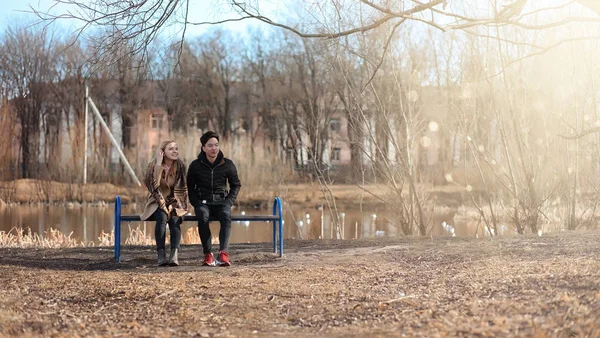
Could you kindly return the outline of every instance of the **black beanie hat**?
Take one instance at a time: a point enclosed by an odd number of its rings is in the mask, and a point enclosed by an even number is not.
[[[211,138],[216,138],[218,142],[219,140],[219,136],[216,132],[212,131],[208,131],[202,135],[200,139],[202,146],[205,146],[206,142]]]

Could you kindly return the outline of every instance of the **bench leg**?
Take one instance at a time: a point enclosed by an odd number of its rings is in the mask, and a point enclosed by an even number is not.
[[[282,257],[283,253],[283,223],[282,208],[282,204],[280,198],[276,197],[273,204],[273,215],[280,216],[278,220],[273,222],[273,237],[274,253],[277,253],[277,235],[276,237],[277,229],[277,223],[278,221],[279,243],[279,256]]]
[[[277,253],[277,221],[273,221],[273,252],[276,253]]]
[[[282,257],[283,255],[283,224],[281,219],[280,217],[279,224],[279,256]]]
[[[121,242],[120,238],[121,232],[121,197],[117,195],[115,202],[115,206],[114,229],[113,228],[114,235],[114,254],[115,260],[118,264],[120,261],[120,256]]]

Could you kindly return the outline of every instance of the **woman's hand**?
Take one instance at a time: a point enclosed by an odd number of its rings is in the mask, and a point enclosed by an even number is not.
[[[162,165],[164,153],[164,151],[159,148],[157,151],[155,156],[156,160],[156,165]]]

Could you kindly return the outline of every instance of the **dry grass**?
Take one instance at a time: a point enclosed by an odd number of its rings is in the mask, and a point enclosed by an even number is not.
[[[58,182],[47,182],[47,184],[40,184],[38,180],[28,179],[21,179],[1,185],[0,194],[0,200],[7,203],[28,203],[51,202],[64,203],[68,206],[76,207],[80,205],[67,197],[72,194],[82,196],[81,202],[96,204],[100,207],[108,207],[108,203],[114,202],[116,196],[120,195],[124,203],[138,202],[141,209],[147,199],[147,192],[145,188],[130,186],[118,186],[108,183],[90,184],[82,186]],[[318,184],[290,184],[279,183],[275,183],[268,178],[270,174],[263,175],[261,170],[261,175],[254,175],[253,179],[249,173],[241,176],[243,187],[238,198],[238,203],[245,204],[265,203],[269,209],[275,196],[279,196],[287,203],[293,205],[305,205],[312,206],[323,203],[323,193]],[[356,185],[334,185],[330,187],[339,203],[357,204],[361,202],[366,204],[373,203],[381,203],[385,191],[384,187],[377,185],[366,186],[364,190]],[[39,195],[40,186],[44,186],[46,193]],[[240,173],[247,172],[248,169],[237,168]]]
[[[107,233],[102,231],[98,238],[98,244],[91,242],[86,243],[71,238],[73,232],[68,234],[64,234],[59,230],[51,228],[41,235],[37,233],[32,233],[30,228],[13,227],[10,231],[0,231],[0,247],[17,248],[70,248],[77,247],[114,246],[114,231]],[[145,227],[137,226],[135,229],[128,225],[129,235],[123,245],[151,246],[156,244],[152,234],[154,227],[149,230]],[[200,244],[200,239],[197,227],[192,227],[182,233],[182,237],[181,244]],[[213,237],[213,244],[219,244],[218,237]],[[167,229],[167,245],[170,241],[169,231]]]
[[[128,222],[129,235],[125,242],[126,245],[150,245],[154,243],[154,239],[147,231],[147,227],[144,225],[143,229],[139,226],[133,229],[132,229],[130,224]]]
[[[30,228],[20,228],[14,227],[7,232],[3,231],[0,231],[0,247],[25,248],[35,247],[40,248],[62,248],[81,247],[86,246],[84,243],[71,238],[72,232],[66,235],[59,230],[51,228],[41,235],[37,233],[32,233]]]
[[[2,189],[0,189],[0,199],[7,203],[28,203],[51,202],[60,202],[75,206],[76,202],[97,203],[101,206],[107,206],[106,203],[114,202],[116,195],[123,195],[124,201],[145,200],[147,197],[147,192],[145,188],[139,187],[118,186],[108,183],[101,183],[82,185],[75,185],[68,183],[30,179],[20,179],[14,181],[2,182]],[[80,201],[75,201],[71,196],[81,196]]]

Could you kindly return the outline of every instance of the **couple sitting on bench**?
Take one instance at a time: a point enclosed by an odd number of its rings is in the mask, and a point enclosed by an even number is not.
[[[171,140],[162,142],[147,170],[145,182],[150,195],[140,220],[147,220],[153,217],[156,222],[155,233],[159,266],[179,266],[178,255],[181,238],[181,229],[182,217],[188,213],[188,199],[198,217],[198,228],[204,256],[203,266],[230,266],[228,244],[231,231],[231,207],[235,202],[241,186],[234,163],[219,150],[219,135],[209,130],[200,137],[202,147],[197,159],[193,160],[188,169],[179,157],[177,142]],[[212,239],[209,223],[211,215],[220,221],[219,242],[219,253],[216,261],[212,252]],[[167,261],[165,250],[166,227],[168,223],[170,231],[170,255]],[[230,190],[226,192],[228,183]]]

